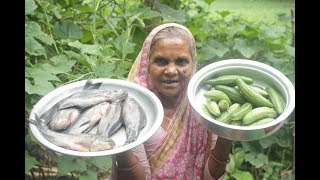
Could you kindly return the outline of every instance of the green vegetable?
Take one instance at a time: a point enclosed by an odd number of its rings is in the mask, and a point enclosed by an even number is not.
[[[265,119],[261,119],[247,125],[250,126],[254,126],[264,124],[270,122],[274,120],[273,118],[263,118]]]
[[[258,106],[256,107],[264,106],[272,108],[273,106],[273,104],[271,102],[256,91],[242,80],[241,79],[237,79],[236,81],[238,88],[239,86],[240,91],[242,94],[248,101],[254,105]]]
[[[251,104],[247,102],[248,103],[243,104],[241,107],[236,110],[230,115],[230,119],[234,121],[235,120],[242,120],[245,115],[252,110],[252,106]]]
[[[235,89],[235,88],[223,85],[218,85],[214,87],[217,90],[219,90],[225,93],[232,101],[242,104],[246,102],[246,100],[241,94],[239,91],[240,90]]]
[[[269,98],[278,114],[279,115],[283,112],[284,108],[284,106],[280,96],[272,87],[267,87],[266,90],[269,95]]]
[[[236,84],[236,79],[241,79],[248,84],[253,84],[253,79],[245,76],[235,75],[223,75],[216,78],[207,80],[205,82],[209,84],[214,86],[217,85],[227,85],[231,86]]]
[[[206,104],[208,109],[213,115],[218,116],[221,114],[220,109],[217,103],[216,102],[211,100],[207,98],[207,104]]]
[[[277,117],[277,112],[273,109],[275,108],[263,107],[258,107],[253,109],[249,112],[243,117],[243,124],[246,125],[262,119],[267,118],[272,118]]]
[[[214,101],[226,100],[229,104],[231,104],[231,100],[229,98],[224,92],[217,90],[211,90],[204,93],[204,95],[205,97],[210,99]]]
[[[228,109],[229,107],[229,103],[225,100],[220,100],[218,103],[218,105],[221,111],[224,111]]]

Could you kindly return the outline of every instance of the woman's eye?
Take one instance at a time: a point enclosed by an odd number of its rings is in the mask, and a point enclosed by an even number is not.
[[[161,58],[157,58],[156,60],[155,58],[155,63],[161,66],[168,64],[167,63],[167,61],[165,59]]]
[[[182,66],[187,64],[190,62],[186,59],[178,59],[177,62],[177,64]]]

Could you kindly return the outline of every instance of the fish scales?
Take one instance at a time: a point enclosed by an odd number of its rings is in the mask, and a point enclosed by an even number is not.
[[[71,124],[80,116],[80,112],[78,109],[74,108],[69,108],[67,109],[63,109],[59,111],[53,115],[52,119],[49,124],[50,129],[54,130],[56,131],[65,129]]]
[[[59,109],[62,109],[72,107],[83,108],[91,106],[105,101],[112,102],[118,99],[122,99],[122,100],[126,98],[128,94],[127,92],[121,89],[117,90],[108,90],[95,89],[91,90],[83,91],[82,92],[73,96],[71,96],[59,106]]]
[[[122,113],[127,139],[125,143],[126,144],[128,144],[136,140],[141,130],[147,123],[146,115],[141,106],[135,99],[131,97],[127,97],[124,101],[123,105],[123,109]]]
[[[107,113],[109,108],[110,108],[110,103],[108,102],[102,102],[102,103],[95,105],[84,111],[76,121],[68,127],[64,133],[73,134],[80,134],[84,132],[92,127],[97,123],[98,123],[101,118],[102,117]]]
[[[109,112],[104,116],[103,116],[99,122],[98,130],[98,134],[109,137],[116,131],[121,127],[122,123],[121,110],[122,112],[122,100],[119,99],[111,103]]]
[[[49,129],[45,124],[41,123],[41,120],[37,119],[37,115],[36,117],[37,120],[29,119],[28,119],[30,123],[34,124],[48,141],[60,147],[61,147],[72,150],[78,151],[82,151],[86,152],[91,151],[100,151],[112,149],[114,148],[115,144],[113,140],[109,138],[97,135],[91,134],[82,134],[76,135],[61,133],[54,131]]]
[[[43,119],[45,124],[49,124],[52,119],[52,118],[59,110],[61,105],[65,103],[65,101],[67,101],[68,97],[69,97],[74,96],[77,94],[81,94],[84,91],[90,90],[97,89],[101,86],[102,82],[97,83],[93,83],[91,79],[88,79],[83,87],[81,91],[73,93],[73,94],[65,98],[64,98],[58,102],[41,115],[40,118]]]

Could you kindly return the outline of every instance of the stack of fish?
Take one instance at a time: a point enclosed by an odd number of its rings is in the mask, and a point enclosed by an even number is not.
[[[124,90],[122,89],[99,89],[102,83],[93,83],[91,79],[89,79],[81,90],[61,100],[44,113],[39,118],[35,113],[35,119],[29,119],[30,122],[36,126],[47,140],[56,145],[67,149],[79,151],[99,151],[112,149],[115,147],[115,143],[110,137],[119,130],[121,126],[125,126],[126,138],[125,144],[128,144],[136,140],[140,132],[147,122],[146,115],[139,103]]]

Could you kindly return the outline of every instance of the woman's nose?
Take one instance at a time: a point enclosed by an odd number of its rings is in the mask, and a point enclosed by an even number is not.
[[[168,64],[164,72],[165,74],[174,75],[178,74],[178,67],[177,69],[176,65],[172,64]]]

